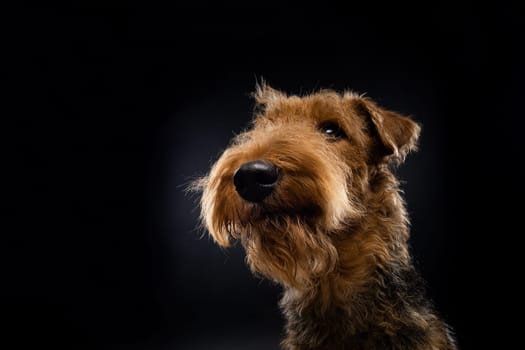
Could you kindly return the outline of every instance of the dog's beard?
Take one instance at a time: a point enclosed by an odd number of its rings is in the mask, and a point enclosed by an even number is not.
[[[300,217],[281,217],[259,221],[256,225],[247,224],[237,228],[235,236],[240,239],[246,251],[248,263],[252,271],[286,286],[298,289],[308,289],[320,277],[329,273],[334,270],[338,259],[338,253],[329,236],[304,222]]]

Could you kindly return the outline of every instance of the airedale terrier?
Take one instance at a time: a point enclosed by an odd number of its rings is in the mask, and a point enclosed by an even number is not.
[[[437,315],[424,293],[421,281],[412,263],[408,248],[409,222],[397,180],[390,168],[403,162],[408,152],[415,149],[421,127],[410,119],[382,108],[368,98],[349,92],[341,94],[328,90],[302,97],[289,96],[262,83],[254,94],[257,107],[251,129],[238,135],[213,166],[208,176],[198,181],[195,185],[202,190],[201,209],[203,223],[219,246],[227,246],[238,239],[245,249],[249,266],[253,272],[281,284],[284,290],[280,306],[286,320],[286,338],[280,343],[284,349],[354,349],[404,349],[457,349],[450,330]]]

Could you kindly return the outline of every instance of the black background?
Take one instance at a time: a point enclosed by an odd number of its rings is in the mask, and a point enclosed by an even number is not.
[[[34,344],[95,349],[276,349],[284,325],[277,307],[280,288],[252,277],[244,264],[242,249],[219,250],[197,226],[197,196],[184,194],[184,187],[191,179],[204,174],[234,133],[242,130],[251,117],[253,102],[248,95],[262,76],[274,87],[292,93],[307,93],[319,88],[350,89],[365,93],[383,105],[411,116],[424,125],[419,150],[398,169],[412,220],[412,250],[439,311],[456,332],[462,349],[497,348],[506,348],[513,338],[511,314],[518,314],[519,248],[523,168],[523,116],[524,72],[523,11],[501,3],[485,6],[454,3],[403,5],[396,2],[356,4],[266,2],[255,7],[239,1],[220,6],[204,1],[183,5],[148,2],[79,1],[57,5],[37,5],[5,10],[3,25],[5,94],[2,121],[3,171],[7,178],[3,183],[0,310],[4,323],[1,341],[13,348]]]

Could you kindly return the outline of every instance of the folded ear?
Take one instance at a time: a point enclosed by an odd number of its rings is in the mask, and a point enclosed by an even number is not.
[[[380,107],[370,99],[362,97],[357,97],[351,100],[356,113],[366,118],[369,134],[377,138],[376,148],[379,161],[402,163],[409,152],[417,149],[417,142],[421,129],[419,125],[409,118],[392,111],[387,110]]]

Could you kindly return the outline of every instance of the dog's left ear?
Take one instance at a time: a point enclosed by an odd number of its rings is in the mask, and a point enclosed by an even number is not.
[[[368,131],[372,136],[376,137],[379,142],[375,145],[376,149],[376,153],[380,161],[394,162],[399,164],[403,162],[407,154],[417,148],[417,142],[421,129],[419,125],[411,119],[395,112],[384,109],[380,107],[370,99],[362,97],[358,97],[351,100],[352,106],[359,116],[363,116],[366,120]]]

